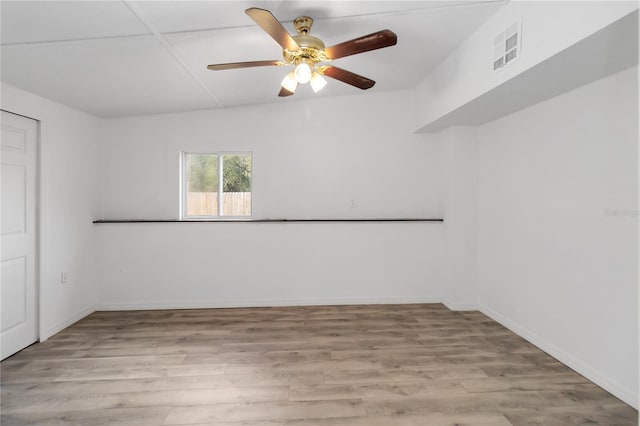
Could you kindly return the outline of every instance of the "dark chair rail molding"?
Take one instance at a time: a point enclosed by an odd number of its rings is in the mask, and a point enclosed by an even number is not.
[[[133,223],[290,223],[313,222],[444,222],[443,218],[345,218],[343,219],[242,219],[190,220],[168,219],[128,219],[96,220],[92,222],[95,224]]]

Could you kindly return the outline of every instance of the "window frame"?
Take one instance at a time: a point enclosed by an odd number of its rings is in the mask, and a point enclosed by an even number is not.
[[[214,220],[218,221],[233,220],[251,220],[253,217],[253,174],[254,170],[253,163],[253,151],[216,151],[194,150],[182,150],[180,153],[180,173],[179,171],[180,185],[179,216],[180,220],[195,221],[201,220],[210,221]],[[187,206],[187,169],[186,164],[188,155],[195,155],[213,155],[217,156],[218,162],[218,194],[220,194],[218,198],[218,215],[188,215],[186,210]],[[251,193],[251,200],[250,204],[251,214],[246,216],[226,216],[220,214],[223,205],[222,198],[223,180],[222,176],[223,168],[224,156],[234,156],[232,155],[243,156],[249,156],[251,163],[251,175],[250,179]]]

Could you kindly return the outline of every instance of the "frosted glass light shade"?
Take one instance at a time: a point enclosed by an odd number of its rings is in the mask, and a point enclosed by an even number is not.
[[[318,72],[313,72],[310,79],[310,84],[314,92],[316,93],[321,90],[326,86],[327,82]]]
[[[294,76],[297,81],[302,84],[306,84],[310,81],[312,74],[312,69],[309,64],[305,62],[300,62],[296,67],[294,72]]]
[[[281,86],[285,89],[292,93],[295,93],[296,87],[297,89],[298,82],[294,76],[294,71],[290,71],[284,78],[281,83]]]

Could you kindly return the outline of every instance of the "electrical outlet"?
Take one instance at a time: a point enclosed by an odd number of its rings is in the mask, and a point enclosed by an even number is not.
[[[61,275],[61,283],[66,283],[68,279],[68,277],[67,272],[62,272]]]

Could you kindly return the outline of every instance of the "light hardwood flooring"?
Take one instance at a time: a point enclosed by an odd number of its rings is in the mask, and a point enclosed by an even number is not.
[[[110,312],[96,312],[44,342],[30,347],[1,363],[1,425],[119,425],[317,426],[570,425],[638,425],[638,412],[500,325],[478,312],[453,312],[439,304],[420,305],[386,305]]]

